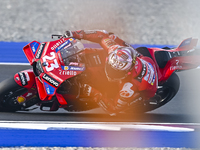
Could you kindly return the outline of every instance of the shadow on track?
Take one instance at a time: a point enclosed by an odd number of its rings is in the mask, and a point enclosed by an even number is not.
[[[98,113],[93,113],[95,114],[85,112],[79,113],[68,113],[70,112],[64,113],[47,113],[49,112],[39,113],[20,112],[10,113],[9,112],[3,113],[1,111],[0,116],[0,120],[19,121],[55,121],[82,122],[143,122],[154,123],[152,122],[163,123],[186,123],[195,122],[193,121],[191,116],[187,115],[177,114],[156,114],[152,113],[140,114],[129,115],[125,114],[121,114],[117,116],[110,116],[106,114]]]

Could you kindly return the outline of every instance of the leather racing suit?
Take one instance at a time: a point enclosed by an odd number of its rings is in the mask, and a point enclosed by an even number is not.
[[[90,96],[94,96],[94,100],[107,112],[111,115],[114,115],[127,109],[132,105],[138,101],[141,101],[143,105],[142,101],[147,100],[154,96],[157,90],[158,83],[157,80],[157,73],[154,61],[151,58],[144,56],[137,52],[137,55],[133,69],[131,70],[126,78],[119,81],[119,91],[116,97],[112,99],[108,98],[104,95],[103,95],[97,90],[92,87],[89,87],[90,95]],[[102,48],[108,52],[113,51],[119,47],[120,46],[125,46],[129,47],[130,45],[126,43],[118,37],[116,35],[107,33],[105,30],[80,30],[78,31],[71,31],[71,36],[75,38],[80,40],[82,39],[86,40],[100,44]]]

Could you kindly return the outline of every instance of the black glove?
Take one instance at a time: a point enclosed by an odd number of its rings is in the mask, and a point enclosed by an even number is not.
[[[112,32],[107,33],[110,35],[114,35],[114,33]]]
[[[82,86],[81,84],[81,94],[87,96],[95,96],[99,94],[100,95],[102,94],[97,90],[91,86],[87,84],[83,84]]]

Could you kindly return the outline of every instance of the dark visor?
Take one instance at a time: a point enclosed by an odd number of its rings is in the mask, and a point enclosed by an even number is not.
[[[105,66],[105,70],[108,77],[112,79],[119,79],[124,78],[127,72],[128,71],[117,70],[112,68],[110,64],[106,64]]]

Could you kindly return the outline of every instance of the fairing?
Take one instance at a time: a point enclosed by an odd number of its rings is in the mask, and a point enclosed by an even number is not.
[[[158,74],[158,78],[160,83],[164,83],[171,75],[173,72],[178,71],[192,69],[197,68],[200,64],[200,53],[199,49],[196,49],[197,41],[199,40],[195,39],[190,38],[183,40],[179,46],[175,48],[166,50],[167,49],[155,48],[148,48],[149,51],[153,59],[156,63],[157,70]],[[158,66],[158,61],[156,58],[156,53],[162,53],[160,52],[164,52],[167,54],[168,58],[168,59],[165,66],[163,68]],[[160,58],[160,59],[164,59],[164,58]],[[161,57],[161,54],[160,56]]]
[[[75,55],[75,52],[79,53],[81,52],[81,48],[76,46],[73,47],[71,46],[78,42],[75,39],[71,38],[62,38],[62,39],[50,42],[38,43],[40,42],[34,41],[32,42],[27,45],[23,48],[25,54],[28,59],[29,63],[34,66],[36,63],[36,70],[40,67],[39,73],[35,74],[35,79],[38,90],[39,95],[41,100],[50,100],[56,93],[57,88],[62,84],[62,82],[66,80],[79,74],[85,70],[85,68],[84,64],[71,61],[69,63],[65,63],[62,55],[64,55],[63,51],[65,51],[65,55],[68,49],[70,50],[69,51],[74,53],[71,55]],[[57,96],[58,100],[62,103],[63,103],[63,99],[59,95],[58,97]]]

